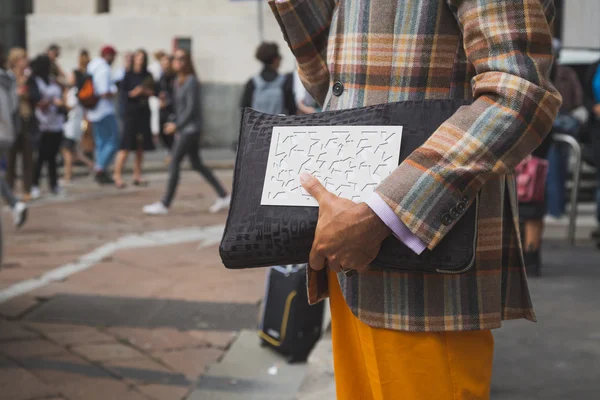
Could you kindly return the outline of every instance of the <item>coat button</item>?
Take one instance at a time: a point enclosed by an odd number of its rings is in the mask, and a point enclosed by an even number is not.
[[[449,212],[450,216],[454,219],[458,219],[459,218],[461,214],[456,207],[454,208],[452,208]]]
[[[332,91],[334,95],[340,97],[344,90],[344,88],[343,84],[339,81],[336,81],[333,86]]]
[[[458,212],[461,213],[465,212],[466,210],[467,203],[463,201],[461,201],[457,203],[456,207],[455,207]]]
[[[442,215],[441,220],[442,224],[447,226],[451,224],[453,222],[453,218],[447,213],[446,213]]]

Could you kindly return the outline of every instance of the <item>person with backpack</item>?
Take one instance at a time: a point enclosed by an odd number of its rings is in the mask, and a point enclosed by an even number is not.
[[[113,84],[111,76],[111,67],[116,57],[117,51],[112,46],[106,46],[101,49],[100,57],[92,60],[86,69],[90,77],[79,92],[79,98],[83,105],[88,109],[87,118],[93,125],[93,131],[95,142],[95,179],[100,185],[115,183],[106,172],[118,149],[119,139],[119,134],[115,108],[113,99],[116,94],[116,89]]]
[[[247,82],[242,98],[241,103],[241,108],[250,107],[261,112],[269,114],[283,114],[292,115],[297,113],[297,106],[293,88],[293,76],[280,75],[278,72],[282,59],[280,54],[278,45],[276,43],[264,42],[256,50],[255,56],[263,65],[262,71]]]
[[[17,85],[12,77],[4,67],[6,63],[3,46],[0,42],[0,156],[4,157],[12,146],[15,140],[16,135],[15,130],[15,121],[17,113],[18,105]],[[12,210],[13,222],[16,227],[20,227],[25,223],[27,216],[27,206],[16,198],[3,176],[0,176],[0,190],[1,194]]]
[[[143,212],[150,215],[163,215],[168,213],[179,182],[180,165],[186,155],[189,159],[193,169],[205,178],[211,185],[217,193],[219,197],[209,209],[210,213],[215,213],[227,209],[231,199],[228,193],[209,168],[202,163],[200,156],[200,137],[202,129],[202,121],[200,97],[200,85],[189,52],[183,49],[178,49],[175,54],[173,68],[177,75],[174,85],[174,98],[175,120],[167,123],[164,128],[165,133],[170,135],[177,134],[177,138],[173,148],[166,193],[161,201],[143,207]]]
[[[70,87],[65,94],[65,103],[68,110],[67,120],[64,125],[64,138],[62,150],[62,154],[64,162],[64,184],[69,185],[71,181],[73,164],[74,160],[78,160],[82,162],[92,171],[95,163],[79,150],[79,145],[84,131],[82,127],[85,117],[85,110],[78,100],[78,93],[84,85],[88,78],[87,71],[87,67],[90,61],[88,50],[82,50],[79,55],[78,68],[74,70],[70,80]]]

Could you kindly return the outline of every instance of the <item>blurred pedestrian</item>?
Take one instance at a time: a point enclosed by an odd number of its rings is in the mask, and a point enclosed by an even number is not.
[[[40,133],[40,139],[37,157],[35,164],[31,194],[33,199],[39,198],[41,194],[39,186],[42,169],[46,164],[48,175],[50,193],[60,194],[60,188],[58,184],[57,165],[57,157],[63,138],[63,126],[65,119],[65,105],[63,99],[63,91],[61,87],[56,81],[51,72],[51,62],[47,55],[40,55],[31,62],[32,77],[38,90],[40,99],[37,103],[34,114],[37,120]]]
[[[162,76],[164,72],[163,63],[163,58],[167,55],[165,51],[161,50],[153,52],[153,61],[148,63],[148,70],[151,74],[156,83],[158,82]]]
[[[600,65],[596,65],[592,80],[592,89],[594,105],[592,109],[594,120],[592,124],[591,138],[593,151],[593,158],[595,162],[596,172],[596,208],[597,228],[590,234],[600,248]]]
[[[29,63],[26,51],[21,48],[12,48],[8,57],[8,67],[15,81],[18,98],[19,99],[15,126],[16,128],[16,137],[15,142],[9,152],[6,175],[6,179],[11,190],[14,190],[17,173],[17,160],[20,155],[21,161],[21,170],[22,188],[23,194],[22,199],[26,202],[31,200],[31,192],[33,173],[33,147],[32,132],[35,128],[35,118],[33,114],[33,105],[30,96],[30,90],[28,85],[29,67]]]
[[[61,86],[66,87],[68,84],[66,76],[59,64],[58,59],[61,54],[61,49],[59,45],[55,44],[51,44],[48,48],[46,53],[51,63],[50,74],[51,78]]]
[[[100,53],[100,57],[91,61],[87,69],[88,74],[93,77],[93,83],[95,92],[100,98],[95,108],[88,110],[87,115],[88,120],[92,123],[95,142],[95,179],[100,184],[111,184],[115,182],[108,175],[107,170],[117,150],[119,138],[118,126],[113,99],[117,91],[112,81],[111,70],[111,66],[115,59],[117,52],[112,46],[104,46]]]
[[[156,89],[157,95],[160,101],[160,132],[159,137],[165,148],[171,151],[174,140],[174,135],[169,135],[165,134],[164,129],[165,124],[174,119],[173,92],[175,79],[176,77],[172,67],[173,58],[166,54],[161,61],[162,70],[163,72]]]
[[[247,82],[241,101],[241,107],[250,107],[258,111],[270,114],[280,114],[293,115],[297,113],[297,106],[293,86],[293,76],[289,75],[280,75],[278,72],[281,64],[282,58],[280,54],[278,45],[276,43],[264,42],[256,49],[255,57],[264,65],[262,71]]]
[[[200,156],[200,138],[202,130],[202,121],[200,97],[200,85],[189,52],[179,48],[174,55],[173,68],[177,75],[174,90],[175,121],[166,123],[164,130],[169,135],[177,134],[177,138],[173,148],[169,172],[169,179],[165,195],[161,201],[146,206],[142,209],[146,214],[157,215],[167,214],[176,192],[179,181],[180,165],[186,155],[189,159],[194,170],[203,176],[211,185],[217,193],[219,197],[209,210],[213,214],[229,207],[230,197],[227,192],[211,171],[202,162]]]
[[[550,76],[551,80],[563,99],[562,106],[553,126],[552,133],[568,134],[579,140],[579,131],[581,126],[586,123],[589,115],[583,104],[583,89],[576,73],[570,66],[561,65],[558,61],[561,47],[559,39],[554,39],[553,44],[555,59]],[[568,172],[568,149],[564,144],[553,142],[548,151],[548,160],[549,166],[547,182],[547,195],[548,215],[554,218],[559,218],[564,214],[566,202],[566,183]]]
[[[6,62],[4,45],[0,42],[0,157],[4,157],[12,146],[15,140],[16,135],[15,122],[19,104],[16,82],[5,68]],[[16,227],[20,227],[25,223],[27,216],[27,206],[16,198],[3,176],[0,175],[0,193],[10,207],[12,211],[13,222]]]
[[[85,120],[85,110],[78,100],[77,94],[84,84],[87,76],[87,67],[90,61],[90,57],[87,50],[81,50],[78,60],[78,68],[74,69],[70,78],[69,84],[70,88],[65,92],[65,102],[68,113],[67,120],[64,125],[64,139],[62,149],[62,153],[64,164],[64,185],[70,185],[72,178],[73,161],[79,161],[86,165],[92,172],[94,168],[94,163],[81,150],[79,146],[84,132],[83,127]]]
[[[149,97],[155,93],[155,86],[153,78],[147,68],[148,57],[145,51],[140,49],[135,52],[130,70],[125,75],[120,85],[121,100],[124,105],[124,130],[115,164],[113,179],[117,188],[124,188],[125,184],[122,178],[122,171],[130,151],[135,151],[133,182],[134,186],[146,186],[146,182],[142,180],[142,172],[144,152],[154,150],[154,146],[150,124],[150,118]]]

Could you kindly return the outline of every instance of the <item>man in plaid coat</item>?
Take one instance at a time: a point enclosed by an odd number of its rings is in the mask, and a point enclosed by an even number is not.
[[[474,101],[443,123],[425,144],[413,152],[378,188],[368,203],[355,204],[330,194],[314,177],[302,175],[303,186],[320,202],[320,216],[310,261],[308,291],[312,303],[331,297],[335,369],[338,399],[489,399],[493,345],[490,329],[500,327],[502,320],[522,318],[535,320],[522,259],[517,214],[513,168],[545,139],[562,101],[547,77],[552,63],[551,26],[555,11],[553,0],[270,0],[271,8],[295,57],[303,84],[326,111],[408,100],[437,99],[464,99]],[[461,217],[461,210],[471,205],[479,195],[476,259],[471,270],[455,275],[380,272],[368,270],[384,238],[393,233],[416,252],[435,248]],[[356,270],[354,275],[340,271]]]

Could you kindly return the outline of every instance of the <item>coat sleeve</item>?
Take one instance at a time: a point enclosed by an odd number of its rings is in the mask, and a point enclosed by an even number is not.
[[[424,145],[415,150],[376,190],[407,227],[431,249],[435,248],[461,217],[451,217],[450,211],[462,202],[467,206],[473,202],[482,186],[491,176],[511,174],[517,164],[537,147],[549,132],[561,104],[561,97],[549,81],[549,71],[553,61],[550,24],[554,16],[553,0],[447,0],[463,33],[463,43],[466,56],[476,71],[472,80],[473,104],[459,109],[450,119],[443,123]]]
[[[282,30],[284,37],[297,61],[300,78],[307,90],[318,103],[323,104],[329,89],[329,71],[327,65],[327,44],[332,17],[337,0],[270,0],[269,4]]]

